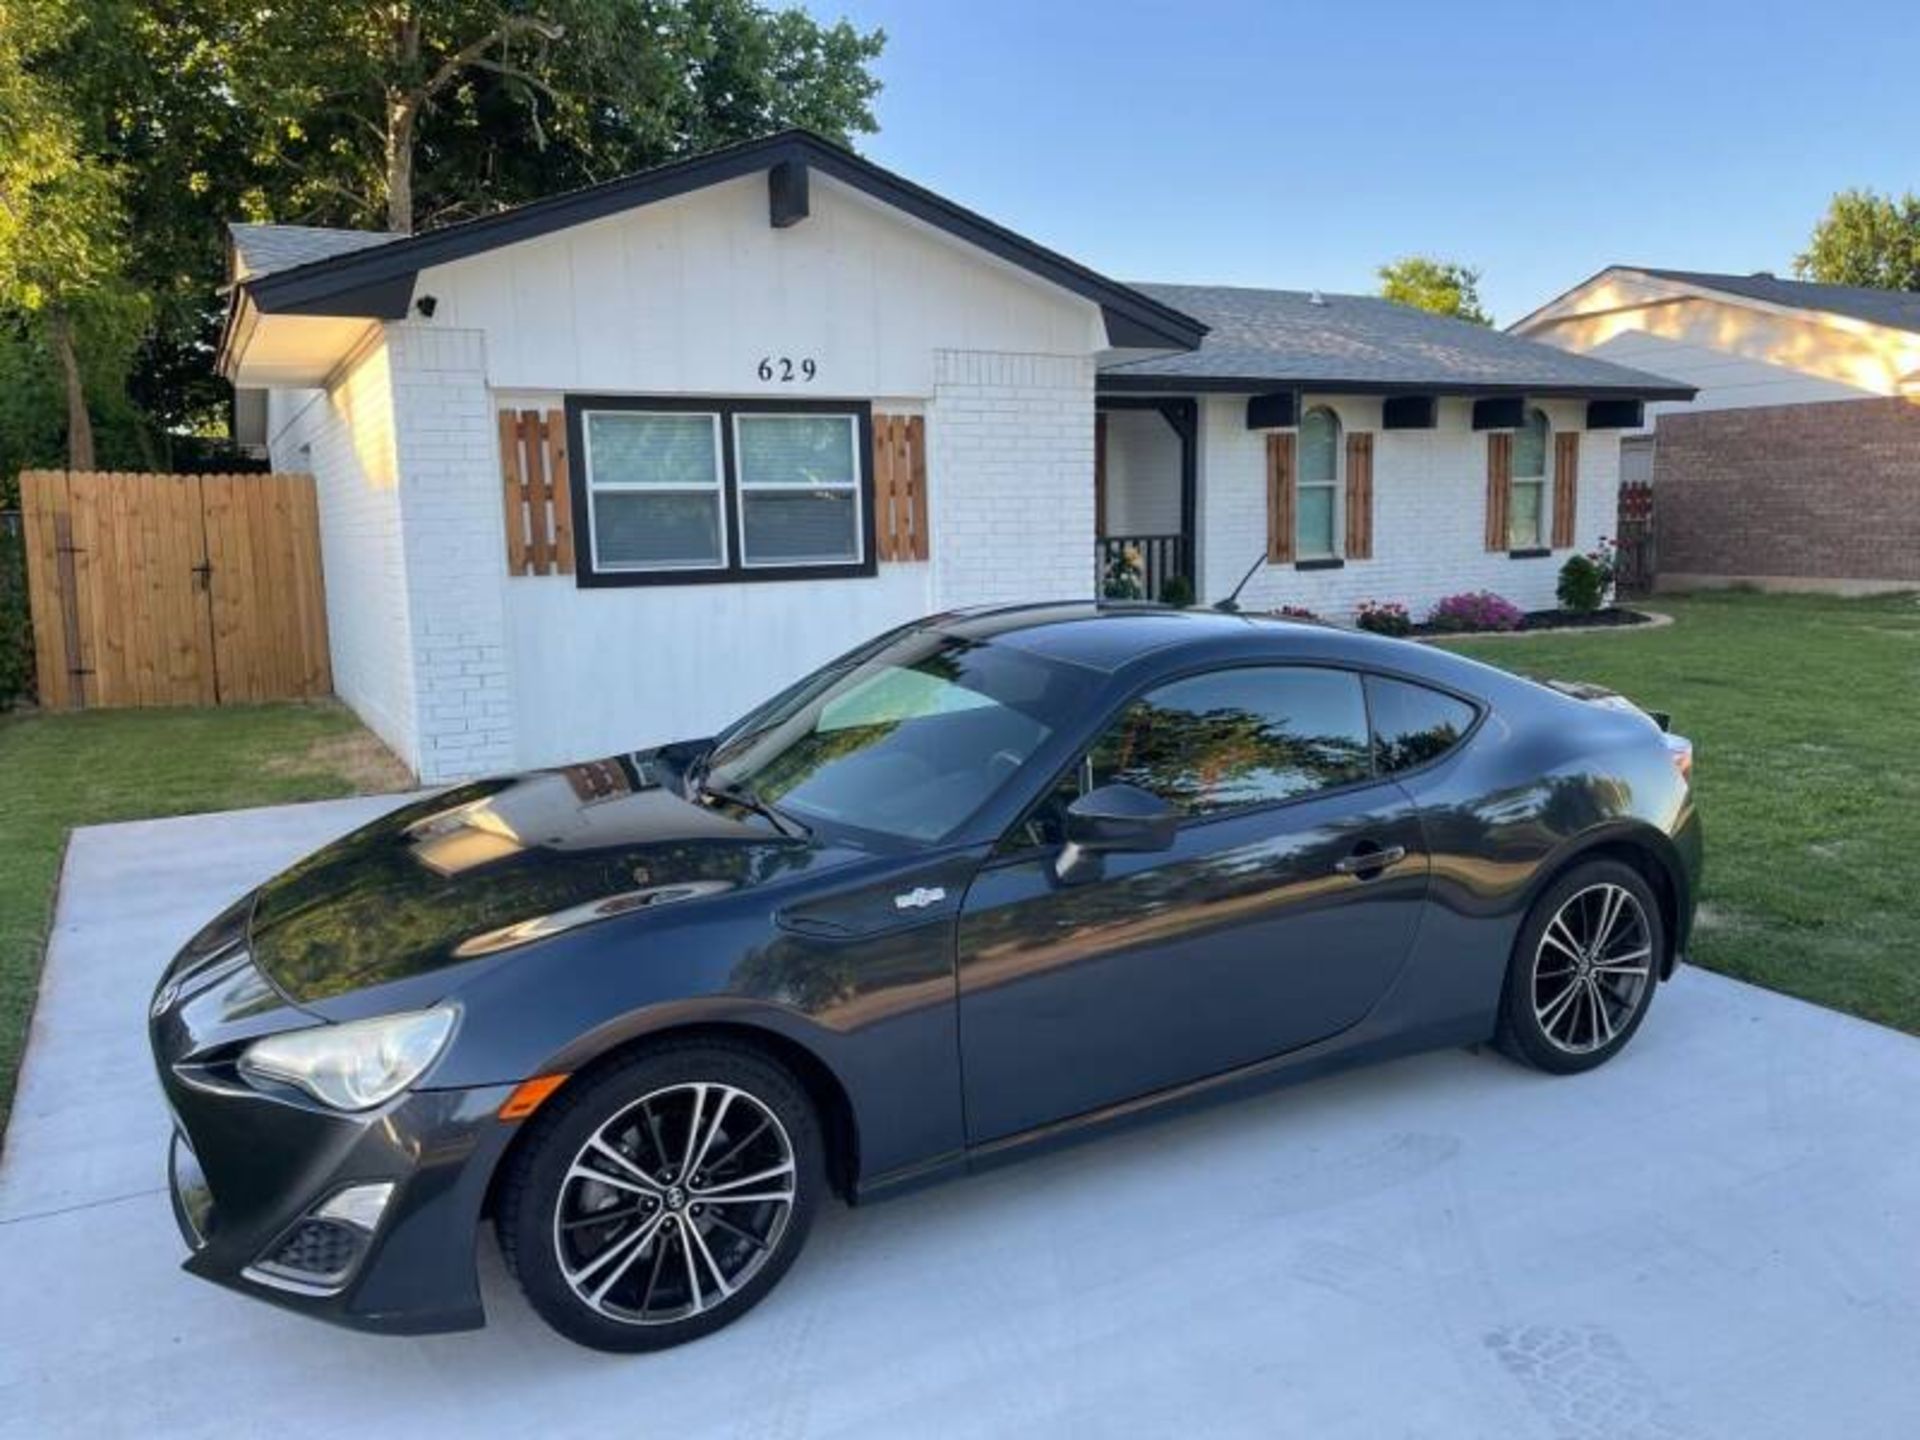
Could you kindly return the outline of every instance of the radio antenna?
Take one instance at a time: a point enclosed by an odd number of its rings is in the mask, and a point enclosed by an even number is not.
[[[1238,597],[1255,574],[1266,562],[1267,556],[1263,551],[1245,573],[1240,581],[1228,596],[1214,604],[1213,609],[1226,613],[1235,613],[1239,612]]]

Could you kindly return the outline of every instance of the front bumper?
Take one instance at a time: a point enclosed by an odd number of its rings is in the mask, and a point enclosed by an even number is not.
[[[341,1114],[292,1094],[268,1095],[237,1078],[230,1061],[251,1037],[315,1022],[274,995],[236,945],[214,955],[176,961],[155,999],[149,1027],[159,1074],[176,1125],[167,1167],[175,1214],[190,1251],[183,1267],[197,1276],[317,1318],[363,1330],[412,1334],[476,1328],[484,1323],[475,1265],[475,1244],[490,1179],[516,1127],[496,1117],[512,1086],[413,1091],[367,1113]],[[319,1212],[346,1193],[362,1201],[385,1194],[385,1205],[336,1206],[352,1223],[326,1219]]]

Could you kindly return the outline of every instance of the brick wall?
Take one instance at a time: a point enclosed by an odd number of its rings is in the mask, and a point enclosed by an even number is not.
[[[432,783],[510,769],[514,763],[514,721],[508,674],[498,444],[481,332],[399,324],[387,326],[392,373],[395,444],[400,473],[418,741],[414,764],[422,780]]]
[[[315,474],[332,668],[336,693],[410,766],[417,766],[417,730],[399,474],[395,453],[391,356],[383,338],[349,360],[326,390],[272,391],[269,397],[269,448],[274,469]]]
[[[1086,596],[1094,590],[1094,365],[1090,357],[937,350],[927,434],[935,596],[940,607]]]
[[[1897,397],[1661,415],[1655,453],[1655,532],[1659,577],[1668,584],[1682,577],[1885,582],[1920,582],[1920,404]]]

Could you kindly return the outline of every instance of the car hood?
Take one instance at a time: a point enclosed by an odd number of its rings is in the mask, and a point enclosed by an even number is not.
[[[249,942],[255,964],[292,1002],[307,1004],[498,954],[586,923],[764,884],[775,877],[852,857],[718,814],[653,782],[645,755],[623,757],[471,784],[405,807],[313,854],[259,889],[253,906]]]

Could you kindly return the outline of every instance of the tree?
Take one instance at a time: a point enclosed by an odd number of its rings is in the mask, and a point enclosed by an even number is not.
[[[1796,257],[1795,268],[1799,277],[1820,282],[1920,292],[1920,197],[1910,192],[1896,198],[1861,189],[1851,189],[1835,194],[1823,219],[1816,225],[1806,250]]]
[[[93,469],[96,456],[85,360],[104,350],[125,356],[140,325],[141,302],[124,280],[126,245],[120,174],[86,153],[78,142],[81,131],[66,94],[42,69],[44,61],[85,23],[70,0],[15,0],[0,31],[0,305],[19,337],[43,343],[57,369],[65,407],[67,464],[74,469]]]
[[[1482,306],[1477,287],[1482,272],[1465,264],[1412,254],[1380,266],[1376,273],[1381,282],[1380,294],[1386,299],[1430,312],[1491,326],[1492,317]]]

